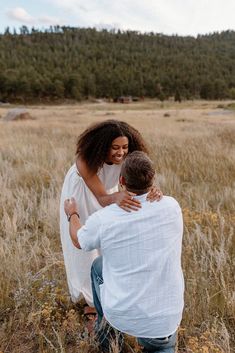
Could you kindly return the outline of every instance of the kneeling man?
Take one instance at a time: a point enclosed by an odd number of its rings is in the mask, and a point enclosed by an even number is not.
[[[98,313],[97,330],[100,342],[105,352],[109,350],[108,343],[110,336],[110,326],[121,332],[137,337],[140,345],[144,347],[144,352],[160,352],[171,353],[175,352],[177,329],[181,321],[184,302],[183,296],[184,290],[184,283],[181,265],[181,254],[183,227],[181,208],[175,199],[165,195],[160,202],[150,202],[146,200],[147,193],[153,184],[155,173],[151,160],[143,152],[135,151],[127,156],[122,166],[120,179],[120,183],[127,191],[135,193],[142,206],[138,211],[127,212],[114,203],[91,215],[84,226],[79,225],[79,207],[73,199],[65,202],[65,210],[70,220],[70,234],[74,245],[86,251],[101,248],[102,257],[97,258],[92,265],[91,276],[94,303]],[[103,325],[107,321],[110,325]]]

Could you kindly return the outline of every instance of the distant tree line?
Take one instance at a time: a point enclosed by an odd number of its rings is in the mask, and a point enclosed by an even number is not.
[[[194,37],[170,36],[153,33],[142,34],[136,31],[106,30],[86,29],[55,26],[43,31],[23,26],[18,33],[7,28],[4,34],[0,34],[0,101],[6,101],[10,102],[19,101],[26,102],[62,100],[66,99],[79,100],[89,97],[102,97],[113,98],[123,95],[154,97],[163,100],[173,96],[176,100],[197,98],[212,99],[235,98],[235,31],[227,31]]]

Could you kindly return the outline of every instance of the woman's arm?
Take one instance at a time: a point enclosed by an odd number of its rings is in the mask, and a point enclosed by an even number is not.
[[[142,207],[139,201],[133,198],[134,194],[126,191],[116,192],[108,195],[105,189],[97,174],[89,170],[86,163],[79,157],[76,162],[79,173],[82,177],[87,186],[92,192],[102,207],[104,207],[113,203],[117,203],[121,207],[128,211],[133,210],[137,210]]]

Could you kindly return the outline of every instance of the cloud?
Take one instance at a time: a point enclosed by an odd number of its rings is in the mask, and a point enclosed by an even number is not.
[[[50,25],[62,25],[66,22],[64,20],[56,17],[48,16],[40,16],[42,17],[38,17],[36,20],[38,23]]]
[[[27,11],[22,8],[16,8],[8,11],[8,17],[13,20],[18,21],[22,23],[38,25],[43,24],[49,25],[58,24],[65,24],[69,26],[108,28],[119,28],[123,30],[129,29],[144,32],[154,32],[167,34],[194,35],[229,29],[235,29],[234,15],[235,11],[235,0],[226,0],[226,6],[221,5],[221,0],[138,0],[120,0],[116,1],[104,0],[43,0],[43,4],[47,3],[50,10],[50,14],[56,14],[57,17],[45,15],[36,18],[30,15]]]
[[[69,0],[47,0],[48,3],[61,10],[66,11],[72,21],[79,26],[96,26],[96,24],[105,24],[106,29],[114,24],[118,24],[123,29],[128,29],[139,30],[143,32],[151,31],[172,34],[195,35],[199,33],[206,33],[226,29],[235,29],[234,15],[235,11],[235,0],[226,0],[226,5],[220,0],[144,0],[120,0],[116,1],[104,0]]]
[[[25,9],[18,7],[17,8],[9,9],[6,13],[9,19],[19,22],[22,24],[36,25],[40,26],[41,25],[61,25],[65,23],[65,21],[64,20],[57,17],[49,16],[45,15],[37,17],[34,17],[29,14]]]
[[[48,4],[52,5],[65,11],[72,16],[79,26],[98,26],[99,29],[105,23],[105,28],[114,27],[113,24],[118,24],[119,28],[124,29],[139,30],[143,32],[151,31],[158,32],[176,32],[174,24],[179,25],[183,22],[184,12],[181,5],[180,7],[171,0],[144,0],[121,0],[117,1],[103,0],[86,0],[85,5],[83,0],[47,0]],[[186,0],[175,0],[176,3],[183,2]]]
[[[30,14],[28,14],[26,10],[20,7],[16,7],[18,8],[14,8],[7,11],[7,13],[6,13],[9,19],[17,21],[23,23],[30,24],[34,24],[35,20]]]

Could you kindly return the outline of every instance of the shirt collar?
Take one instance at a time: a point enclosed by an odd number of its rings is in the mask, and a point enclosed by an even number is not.
[[[140,201],[142,201],[140,202],[146,201],[146,196],[147,198],[148,193],[144,193],[146,194],[138,195],[134,196],[134,198],[135,198]]]

